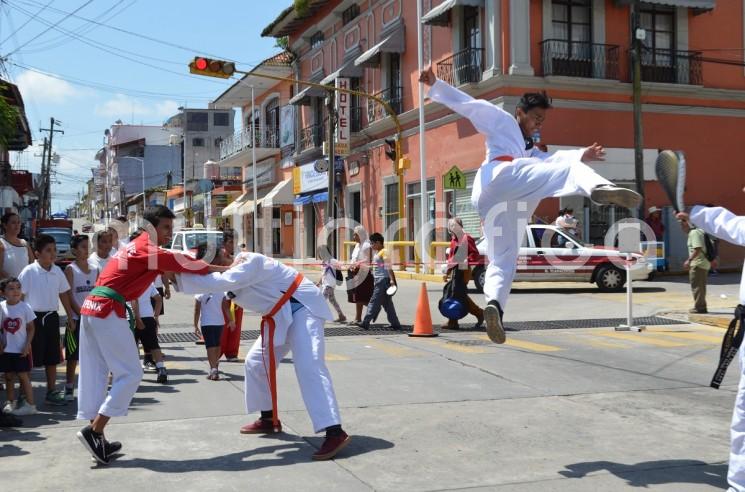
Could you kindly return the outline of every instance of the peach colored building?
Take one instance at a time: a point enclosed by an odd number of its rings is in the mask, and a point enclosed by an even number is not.
[[[487,99],[511,112],[523,92],[547,90],[555,104],[542,130],[541,141],[551,150],[600,142],[608,148],[608,162],[592,165],[603,175],[623,185],[634,186],[631,66],[629,53],[632,35],[629,0],[424,0],[424,63],[432,63],[437,75],[476,97]],[[403,149],[412,164],[403,177],[404,209],[398,207],[399,182],[387,157],[384,139],[394,136],[393,120],[368,98],[352,97],[350,114],[351,141],[349,154],[340,157],[337,181],[341,214],[362,223],[369,230],[385,231],[401,214],[405,221],[404,238],[412,239],[419,222],[420,201],[416,1],[398,0],[310,0],[304,13],[288,6],[261,35],[288,39],[288,51],[293,55],[286,72],[300,79],[332,85],[337,77],[348,78],[352,87],[385,98],[398,114],[403,127]],[[745,99],[745,71],[743,63],[745,2],[738,0],[650,0],[642,3],[641,23],[646,35],[642,57],[645,190],[648,206],[667,204],[654,178],[654,160],[660,149],[684,150],[689,162],[688,202],[717,202],[739,213],[745,212],[741,192],[745,179],[738,157],[745,151]],[[299,257],[311,256],[325,211],[326,189],[313,175],[313,164],[323,156],[326,112],[323,91],[283,82],[267,88],[258,99],[262,129],[269,94],[278,98],[281,115],[294,119],[284,127],[294,131],[292,147],[273,149],[274,183],[290,179],[295,200],[279,207],[281,252]],[[479,220],[470,203],[470,185],[484,155],[484,143],[471,124],[440,106],[426,102],[426,160],[428,217],[437,224],[437,239],[445,238],[445,219],[455,214],[463,218],[469,231],[480,237]],[[536,216],[552,222],[559,207],[574,207],[585,242],[600,242],[612,221],[629,215],[629,211],[595,205],[582,198],[544,200]],[[665,239],[672,262],[685,254],[683,236],[668,210]],[[468,186],[462,190],[445,190],[443,176],[454,165],[464,172]],[[735,248],[722,247],[723,265],[734,265],[742,256]],[[726,58],[735,64],[712,63],[711,58]]]

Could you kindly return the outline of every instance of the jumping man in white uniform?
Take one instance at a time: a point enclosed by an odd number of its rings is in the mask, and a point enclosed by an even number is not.
[[[537,205],[543,198],[579,195],[590,197],[594,202],[605,205],[613,204],[631,208],[638,206],[641,196],[630,190],[617,187],[583,163],[603,159],[606,151],[596,143],[587,148],[559,151],[550,155],[535,148],[532,137],[542,126],[547,110],[551,108],[550,100],[545,93],[527,93],[520,99],[515,117],[486,100],[476,99],[436,78],[431,68],[420,73],[420,80],[429,87],[429,98],[445,106],[468,119],[486,139],[486,157],[475,178],[472,193],[472,201],[480,216],[488,243],[489,262],[484,288],[487,305],[484,311],[487,334],[494,343],[504,343],[505,336],[502,318],[516,269],[519,250],[528,223]]]

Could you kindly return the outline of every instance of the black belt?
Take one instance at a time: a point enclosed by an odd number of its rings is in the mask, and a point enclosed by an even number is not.
[[[718,389],[725,375],[727,368],[735,356],[742,343],[744,334],[743,327],[745,323],[745,306],[739,305],[735,308],[734,318],[730,323],[724,337],[721,348],[719,364],[710,384],[712,388]]]
[[[48,316],[52,314],[58,314],[56,310],[54,311],[34,311],[34,315],[35,314],[37,319],[40,319],[40,321],[43,325],[47,317]]]

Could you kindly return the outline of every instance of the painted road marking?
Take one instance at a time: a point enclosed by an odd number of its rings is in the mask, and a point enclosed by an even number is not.
[[[597,332],[592,335],[615,339],[635,342],[641,344],[645,344],[660,347],[682,347],[688,344],[677,342],[673,342],[665,339],[655,338],[648,333],[637,333],[605,332]]]
[[[349,361],[350,357],[345,356],[338,354],[330,353],[326,353],[325,356],[325,360],[328,361]]]
[[[383,352],[388,355],[399,358],[416,357],[421,357],[422,353],[402,345],[378,339],[368,338],[362,341],[363,345],[369,346],[374,349]]]
[[[655,334],[675,338],[696,341],[705,342],[709,344],[713,344],[717,345],[721,343],[723,337],[719,336],[707,335],[699,333],[687,332],[659,331],[654,331]]]

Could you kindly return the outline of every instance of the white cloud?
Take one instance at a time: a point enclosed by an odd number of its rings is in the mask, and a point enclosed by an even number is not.
[[[121,94],[116,94],[115,96],[102,104],[96,106],[94,111],[97,115],[109,118],[114,118],[121,119],[126,121],[130,120],[133,116],[138,117],[163,118],[171,116],[177,112],[179,104],[175,101],[171,100],[166,100],[158,102],[147,102]]]
[[[84,93],[69,83],[65,81],[36,72],[28,71],[23,71],[17,78],[17,83],[24,99],[30,100],[38,104],[61,104],[66,102],[70,99],[82,96]]]

